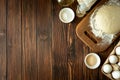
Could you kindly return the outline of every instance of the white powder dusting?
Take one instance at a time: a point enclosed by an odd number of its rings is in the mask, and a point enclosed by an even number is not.
[[[94,17],[96,16],[96,13],[100,7],[99,8],[95,10],[93,14],[91,15],[90,20],[90,26],[92,29],[93,34],[97,37],[101,38],[103,40],[100,42],[101,43],[97,45],[111,44],[113,39],[114,39],[115,35],[116,34],[109,34],[105,33],[101,30],[97,29],[96,21]],[[107,5],[116,5],[120,6],[120,1],[118,0],[109,0],[108,3],[104,4]]]
[[[115,5],[120,6],[120,0],[109,0],[107,4],[110,5]]]

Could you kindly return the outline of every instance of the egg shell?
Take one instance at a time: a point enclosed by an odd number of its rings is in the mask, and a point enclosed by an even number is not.
[[[113,64],[117,63],[118,61],[118,57],[114,55],[110,55],[109,60],[110,63]]]
[[[118,62],[118,66],[120,66],[120,62]]]
[[[103,68],[103,72],[108,73],[110,73],[112,70],[112,66],[109,64],[105,64],[104,66],[103,64],[102,70]]]
[[[118,70],[112,72],[112,77],[115,79],[120,79],[120,71],[116,71]]]
[[[115,51],[117,55],[120,55],[120,46],[116,47]]]

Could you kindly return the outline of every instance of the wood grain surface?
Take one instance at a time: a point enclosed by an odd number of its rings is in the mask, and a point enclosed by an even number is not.
[[[107,57],[119,40],[118,38],[107,50],[103,52],[98,54],[101,58],[101,63],[100,67],[94,70],[91,70],[86,67],[84,63],[84,58],[88,53],[92,52],[76,35],[75,31],[77,24],[84,18],[77,18],[76,16],[74,21],[68,24],[65,24],[60,21],[58,16],[60,11],[63,7],[60,6],[57,2],[57,0],[0,0],[0,80],[109,80],[109,78],[108,78],[102,74],[101,69],[102,64],[103,64]],[[76,0],[75,1],[71,6],[68,6],[73,9],[75,12],[77,4]],[[99,3],[100,0],[98,0],[96,4]]]

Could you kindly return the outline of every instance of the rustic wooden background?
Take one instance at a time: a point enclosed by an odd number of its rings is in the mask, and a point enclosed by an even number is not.
[[[118,40],[114,43],[112,45],[109,49],[104,52],[100,53],[98,53],[100,56],[102,60],[101,66],[97,69],[93,70],[87,69],[84,63],[84,59],[85,55],[92,51],[82,42],[82,41],[77,38],[75,31],[76,25],[83,19],[81,18],[77,18],[77,16],[73,22],[68,24],[64,24],[59,20],[58,15],[59,12],[62,7],[58,5],[57,0],[0,0],[0,80],[109,80],[108,78],[104,76],[101,72],[101,67],[103,63],[109,54],[112,49],[118,41]],[[76,6],[76,0],[75,3],[70,6],[75,12]]]

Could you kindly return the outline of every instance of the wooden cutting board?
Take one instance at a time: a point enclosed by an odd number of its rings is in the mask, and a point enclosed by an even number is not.
[[[97,52],[101,52],[107,49],[112,43],[109,44],[99,45],[101,43],[102,39],[94,36],[94,35],[91,31],[91,29],[89,25],[90,25],[89,22],[90,16],[97,7],[102,5],[109,0],[102,0],[89,12],[77,26],[76,29],[76,33],[79,39],[81,39],[88,47],[92,49],[92,51]],[[120,34],[116,34],[116,36],[113,40],[114,42],[115,40],[119,35]]]

